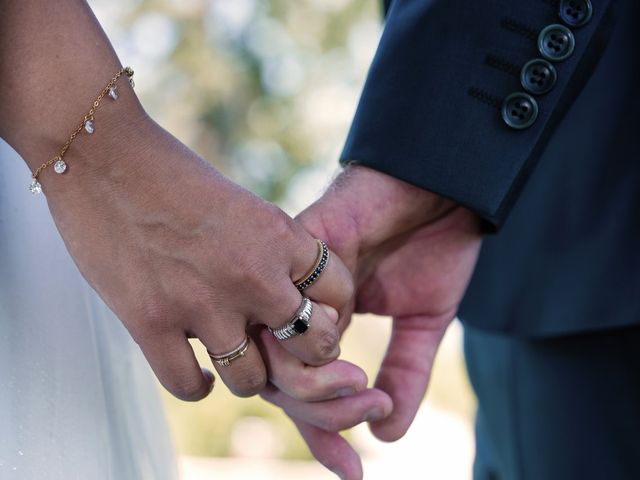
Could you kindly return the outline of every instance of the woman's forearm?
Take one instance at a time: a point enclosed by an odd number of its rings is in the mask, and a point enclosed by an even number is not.
[[[83,117],[99,92],[121,66],[119,60],[108,39],[86,2],[81,0],[57,0],[53,2],[45,0],[0,0],[0,134],[25,160],[32,170],[56,153]],[[118,104],[98,111],[102,128],[120,128],[119,118],[137,118],[144,112],[132,92],[119,97]],[[106,135],[95,135],[91,140],[93,153],[105,143]],[[80,154],[87,146],[86,139],[79,138],[74,147]],[[95,157],[87,155],[82,168]],[[112,132],[109,138],[116,138],[118,132]]]

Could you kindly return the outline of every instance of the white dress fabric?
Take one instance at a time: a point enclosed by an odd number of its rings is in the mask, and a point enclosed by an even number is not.
[[[177,478],[174,454],[155,382],[151,372],[138,348],[119,321],[84,280],[67,252],[50,216],[44,196],[35,196],[28,191],[29,172],[25,164],[12,149],[0,140],[0,480],[43,480],[173,480]]]

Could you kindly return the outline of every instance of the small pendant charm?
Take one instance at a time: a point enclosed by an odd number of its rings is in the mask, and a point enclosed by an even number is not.
[[[130,78],[128,79],[131,87],[134,88],[135,88],[135,83],[132,77],[128,77]]]
[[[93,120],[88,120],[85,122],[84,129],[85,129],[87,133],[92,134],[94,133],[95,129],[94,125]]]
[[[29,186],[29,189],[32,194],[40,194],[42,193],[42,189],[41,184],[36,180],[38,179],[33,179]]]
[[[115,86],[113,87],[111,87],[108,91],[108,96],[114,100],[117,100],[118,98],[118,92]]]
[[[67,164],[62,159],[58,159],[54,164],[54,171],[59,174],[63,174],[66,170],[67,168]]]

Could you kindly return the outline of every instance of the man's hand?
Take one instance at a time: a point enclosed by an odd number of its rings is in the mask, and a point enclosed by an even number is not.
[[[389,346],[374,385],[393,399],[393,412],[381,420],[370,422],[372,433],[382,440],[393,441],[404,435],[414,418],[427,387],[435,354],[446,329],[455,315],[475,265],[481,242],[480,224],[476,215],[450,201],[381,173],[362,167],[348,167],[337,179],[325,195],[299,216],[299,220],[312,235],[325,240],[353,273],[357,287],[355,304],[341,312],[340,327],[346,328],[352,311],[393,316],[393,331]],[[322,430],[305,419],[318,417],[322,403],[307,404],[267,391],[265,398],[280,406],[292,417],[315,457],[343,478],[355,479],[363,476],[358,456],[335,431],[327,419]],[[348,417],[353,411],[354,421],[361,412],[356,403],[350,404],[347,397],[341,407],[341,417]]]

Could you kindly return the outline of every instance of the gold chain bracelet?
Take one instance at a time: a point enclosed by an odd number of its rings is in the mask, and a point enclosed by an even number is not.
[[[64,156],[77,135],[84,129],[89,134],[93,134],[95,130],[94,115],[102,100],[105,96],[109,96],[114,101],[118,99],[118,92],[116,86],[117,80],[124,74],[127,76],[132,89],[135,85],[133,79],[134,70],[129,67],[124,67],[119,70],[102,90],[81,122],[75,130],[71,134],[57,155],[48,160],[38,167],[31,175],[32,180],[29,186],[30,191],[34,194],[38,194],[42,193],[42,187],[38,179],[41,173],[52,164],[56,173],[61,174],[67,172],[67,164],[64,160]]]

